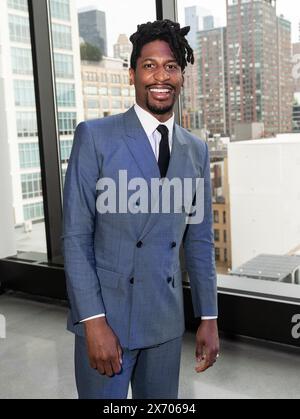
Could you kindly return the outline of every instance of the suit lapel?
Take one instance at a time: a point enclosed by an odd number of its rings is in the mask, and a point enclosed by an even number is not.
[[[150,192],[151,188],[151,178],[160,178],[160,173],[158,165],[150,143],[148,138],[135,112],[133,107],[124,114],[124,130],[125,134],[124,139],[130,152],[134,158],[144,177],[147,182]],[[166,177],[170,180],[175,177],[182,179],[184,179],[185,167],[187,163],[188,149],[187,142],[178,125],[174,124],[172,147],[169,166]],[[160,213],[150,213],[147,217],[139,239],[141,239],[151,230],[160,217]],[[158,198],[156,196],[156,200],[161,198],[161,191]]]
[[[159,168],[149,140],[132,106],[124,115],[124,130],[125,134],[124,139],[130,152],[135,160],[144,177],[148,184],[149,189],[151,185],[151,178],[160,177]]]
[[[188,149],[188,144],[181,131],[179,126],[175,123],[174,125],[173,134],[172,148],[169,165],[166,177],[170,180],[175,177],[182,178],[184,177],[184,172],[186,161]]]
[[[174,127],[173,134],[172,148],[169,165],[166,177],[171,181],[174,177],[179,178],[182,180],[184,179],[184,175],[185,169],[187,162],[187,152],[188,150],[187,143],[184,138],[181,134],[178,126],[175,123]],[[160,219],[161,215],[160,213],[150,213],[140,236],[140,240],[144,238],[151,230],[154,226],[156,222]],[[160,192],[158,197],[156,197],[156,203],[158,199],[161,203],[161,187]],[[172,206],[171,209],[172,212]]]

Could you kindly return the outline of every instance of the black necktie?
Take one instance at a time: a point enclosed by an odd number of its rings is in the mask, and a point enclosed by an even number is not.
[[[168,168],[170,157],[169,141],[168,134],[169,133],[168,128],[164,125],[159,125],[156,130],[160,133],[162,137],[160,142],[159,151],[158,165],[160,170],[161,177],[163,178],[166,176]]]

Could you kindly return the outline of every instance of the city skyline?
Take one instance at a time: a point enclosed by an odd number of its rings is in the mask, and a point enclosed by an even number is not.
[[[133,5],[133,7],[129,9],[127,2],[118,2],[117,7],[112,7],[112,2],[109,0],[77,0],[77,7],[79,10],[86,7],[95,6],[106,13],[107,39],[108,55],[113,58],[113,45],[117,43],[118,37],[121,34],[125,33],[128,37],[137,30],[137,25],[145,21],[154,20],[156,19],[155,6],[155,2],[154,0],[143,2],[143,8],[140,7],[141,3],[137,0],[129,0]],[[134,10],[134,13],[132,19],[128,18],[128,10]]]
[[[182,17],[184,13],[184,7],[187,7],[196,5],[209,10],[215,18],[219,20],[221,25],[226,26],[226,0],[178,0],[178,6],[179,20],[183,21]],[[299,8],[299,13],[295,13],[295,0],[277,0],[277,6],[276,8],[278,16],[282,14],[284,15],[284,17],[292,23],[292,41],[297,42],[299,38],[300,7]],[[81,1],[87,1],[85,0],[78,0]]]
[[[76,0],[78,9],[92,6],[97,7],[106,13],[107,25],[108,55],[113,57],[113,45],[117,42],[118,34],[125,33],[128,37],[137,29],[137,24],[156,19],[155,8],[155,0],[144,1],[141,9],[139,0],[130,0],[131,7],[128,9],[128,2],[118,2],[117,7],[112,7],[112,2],[109,0]],[[184,24],[184,8],[195,5],[208,10],[215,17],[217,26],[226,26],[226,0],[178,0],[178,19],[181,24]],[[295,0],[277,0],[277,15],[283,14],[286,19],[292,22],[292,42],[298,42],[299,37],[300,5],[299,8],[299,14],[295,13]],[[134,10],[134,15],[131,19],[127,10]]]

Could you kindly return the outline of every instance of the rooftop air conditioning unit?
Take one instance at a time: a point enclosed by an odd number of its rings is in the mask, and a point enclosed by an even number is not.
[[[28,220],[24,222],[24,232],[27,233],[31,232],[32,230],[32,221],[30,220]]]

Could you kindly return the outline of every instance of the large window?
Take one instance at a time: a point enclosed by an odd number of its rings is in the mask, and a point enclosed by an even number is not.
[[[37,130],[37,126],[36,113],[32,111],[17,111],[16,113],[17,127],[17,133],[18,137],[37,137],[38,133]],[[37,147],[38,147],[37,143],[35,143]]]
[[[195,52],[195,64],[185,70],[185,85],[181,98],[181,123],[192,133],[207,142],[210,150],[215,235],[216,239],[215,255],[219,275],[220,293],[235,294],[237,299],[250,293],[250,298],[263,300],[266,290],[286,304],[300,299],[299,276],[300,231],[299,218],[299,135],[291,138],[291,127],[297,130],[299,116],[300,92],[298,15],[294,0],[277,0],[277,10],[271,8],[275,1],[205,0],[180,0],[176,1],[163,0],[163,13],[173,13],[177,4],[180,24],[191,26],[189,40]],[[1,185],[0,258],[22,252],[45,252],[46,248],[41,175],[50,169],[47,162],[56,160],[56,128],[59,132],[61,172],[64,181],[73,140],[74,130],[79,122],[91,118],[100,118],[124,111],[135,103],[135,90],[129,84],[128,69],[131,44],[127,40],[139,24],[155,19],[155,0],[148,1],[130,0],[130,8],[135,11],[133,18],[128,12],[128,1],[101,0],[95,10],[88,0],[39,0],[32,3],[35,12],[43,15],[41,4],[45,5],[45,21],[48,21],[46,5],[51,7],[52,52],[57,103],[57,126],[53,116],[51,88],[48,88],[49,101],[38,100],[42,117],[38,124],[43,135],[38,139],[28,8],[26,0],[1,0],[0,4],[1,28],[0,63],[2,82],[0,86],[0,179]],[[46,192],[50,192],[48,211],[55,208],[46,221],[54,230],[48,229],[48,239],[56,238],[56,245],[60,236],[61,211],[59,198],[52,196],[53,189],[61,197],[56,167],[46,179]],[[42,87],[45,80],[52,86],[51,64],[45,69],[39,60],[48,57],[41,48],[47,41],[46,26],[33,20],[30,24],[35,24],[38,70],[37,86]],[[295,96],[294,109],[291,113],[291,85]],[[44,158],[40,164],[39,140],[43,146]],[[99,51],[85,47],[87,43],[94,45]],[[293,42],[293,56],[291,61],[291,37]],[[44,136],[49,127],[52,136]],[[52,111],[47,120],[48,104]],[[244,306],[237,313],[243,315]],[[85,59],[80,59],[81,51]],[[60,250],[53,253],[60,255]]]
[[[76,127],[76,113],[74,112],[58,112],[58,114],[59,132],[61,136],[66,135],[73,135]]]
[[[41,197],[42,195],[42,190],[41,175],[40,171],[35,173],[29,173],[23,174],[21,175],[22,191],[22,197],[23,199],[27,199]]]
[[[0,178],[2,194],[1,198],[4,217],[0,219],[0,247],[4,253],[0,257],[13,255],[19,252],[32,251],[46,253],[45,230],[43,216],[43,198],[38,137],[36,107],[33,73],[32,55],[27,0],[2,0],[0,4],[1,28],[0,64],[2,81],[0,89],[0,106],[1,114],[0,137],[1,150],[0,157]]]
[[[23,169],[32,168],[36,168],[40,166],[39,149],[38,143],[36,142],[33,143],[31,142],[27,143],[20,143],[19,146],[19,151],[20,167]]]
[[[51,6],[51,13],[53,18],[61,20],[68,21],[70,20],[70,1],[68,0],[50,0]]]
[[[57,98],[58,106],[63,107],[75,107],[75,85],[73,84],[61,83],[57,83],[56,88],[57,86]]]
[[[32,61],[31,50],[29,49],[13,47],[11,48],[12,60],[12,70],[14,74],[17,74],[32,75]]]
[[[23,209],[24,213],[24,220],[26,221],[30,220],[33,221],[42,220],[44,217],[43,204],[41,203],[34,203],[32,204],[28,204],[24,205]]]
[[[238,0],[213,2],[209,0],[194,2],[187,0],[177,0],[178,18],[182,26],[190,26],[188,40],[194,51],[195,63],[186,68],[184,86],[181,97],[181,120],[184,127],[207,143],[210,154],[214,233],[216,248],[215,254],[219,274],[231,272],[231,278],[244,278],[237,282],[239,288],[247,287],[263,292],[271,281],[294,285],[297,270],[300,265],[300,236],[299,201],[300,179],[297,174],[299,162],[295,155],[300,156],[300,137],[293,133],[293,97],[300,85],[294,80],[298,75],[296,68],[298,61],[297,56],[292,57],[292,44],[298,40],[299,14],[295,17],[294,2],[281,0],[273,1]],[[286,288],[287,295],[295,296],[295,288]]]
[[[21,80],[15,79],[14,82],[14,89],[15,105],[19,107],[34,107],[35,105],[35,97],[33,80]]]
[[[50,4],[52,37],[53,41],[53,56],[55,67],[55,80],[60,140],[60,154],[62,175],[63,181],[71,150],[75,127],[82,120],[93,119],[125,111],[134,104],[135,88],[129,85],[128,68],[128,56],[131,51],[130,35],[135,32],[138,24],[151,20],[156,20],[155,0],[147,1],[141,9],[139,0],[131,1],[132,7],[136,6],[134,18],[124,19],[128,14],[128,3],[119,1],[117,6],[108,0],[102,1],[99,7],[93,8],[87,0],[51,0]],[[85,42],[100,50],[100,54],[97,59],[93,55],[81,57],[81,51]],[[121,100],[121,96],[125,96],[125,100]]]
[[[54,48],[60,49],[71,50],[72,48],[72,28],[69,26],[64,25],[55,23],[53,23],[52,26],[53,40]]]
[[[27,0],[7,0],[8,9],[9,8],[18,10],[27,11],[28,9]]]
[[[57,53],[55,53],[54,56],[55,70],[55,74],[57,78],[71,78],[74,76],[73,57],[72,55],[63,54]]]
[[[28,20],[26,17],[17,15],[9,14],[8,17],[9,26],[10,40],[11,41],[23,43],[30,43],[30,39],[29,24]]]

